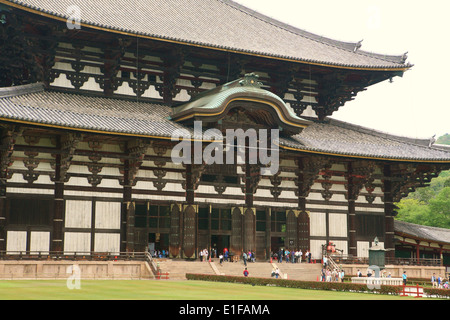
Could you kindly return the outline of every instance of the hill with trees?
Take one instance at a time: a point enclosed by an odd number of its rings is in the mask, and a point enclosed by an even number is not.
[[[438,177],[433,179],[428,187],[419,188],[414,192],[410,193],[407,197],[395,204],[399,207],[397,218],[395,219],[416,224],[444,228],[450,228],[450,170],[441,172],[441,173]],[[450,134],[445,134],[437,139],[435,143],[450,145]]]
[[[446,133],[445,135],[441,136],[436,140],[436,144],[439,144],[450,145],[450,134]]]

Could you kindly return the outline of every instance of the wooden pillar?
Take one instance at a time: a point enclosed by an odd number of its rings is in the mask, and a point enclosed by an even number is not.
[[[191,205],[194,204],[195,199],[194,190],[193,174],[192,170],[193,165],[191,164],[186,164],[186,190],[186,203]]]
[[[234,207],[236,208],[232,208],[232,230],[230,240],[230,245],[229,250],[233,252],[241,252],[243,249],[243,215],[242,208]]]
[[[173,204],[171,210],[170,231],[169,238],[170,236],[169,243],[169,251],[171,258],[175,258],[180,256],[181,244],[182,227],[181,222],[182,222],[181,215],[182,217],[180,208],[178,204]]]
[[[0,178],[0,255],[6,251],[6,238],[7,234],[6,229],[7,222],[6,217],[6,192],[7,174],[6,169],[2,168],[1,167]]]
[[[298,205],[300,212],[298,216],[298,243],[299,249],[301,249],[303,253],[310,249],[310,219],[308,214],[306,211],[306,199],[308,192],[309,188],[306,184],[306,176],[304,172],[305,166],[303,158],[298,158],[298,180]]]
[[[384,245],[386,250],[386,257],[391,259],[395,257],[394,238],[394,227],[393,204],[392,183],[391,179],[392,175],[391,171],[391,167],[389,164],[385,164],[383,169],[384,181],[384,187],[385,219],[385,238]]]
[[[0,144],[1,148],[0,153],[0,254],[6,252],[7,236],[6,225],[7,227],[7,199],[6,197],[7,187],[6,187],[9,174],[8,173],[8,168],[11,164],[11,158],[14,148],[17,137],[21,135],[23,131],[23,128],[17,125],[10,125],[12,126],[7,126],[2,130],[1,135]]]
[[[270,259],[270,255],[272,251],[271,244],[271,208],[266,208],[265,213],[266,211],[266,258]]]
[[[255,209],[253,208],[244,208],[243,225],[243,250],[245,251],[252,250],[256,250],[256,216]],[[240,254],[241,252],[237,253],[234,254]]]
[[[183,212],[183,238],[182,242],[183,252],[183,258],[196,258],[198,253],[197,246],[197,216],[196,207],[192,205],[185,205]]]
[[[121,244],[121,252],[134,252],[134,207],[132,203],[132,190],[130,178],[130,163],[129,159],[125,159],[124,163],[123,184],[123,195],[121,211],[121,222],[122,220],[121,237],[122,241]]]
[[[418,265],[420,262],[420,245],[419,247],[420,240],[417,240],[416,243],[416,259]]]
[[[348,218],[348,222],[349,252],[350,255],[357,256],[356,227],[355,196],[355,192],[354,187],[355,189],[353,178],[353,171],[352,162],[349,162],[347,172],[348,178]]]
[[[250,164],[250,159],[254,159],[257,158],[257,155],[253,154],[259,151],[249,148],[250,142],[248,137],[245,140],[245,150],[244,148],[245,156],[245,203],[248,208],[253,207],[254,189],[255,191],[257,186],[256,184],[259,179],[255,179],[257,173],[253,170],[255,166]],[[237,152],[238,147],[235,151]]]
[[[51,246],[50,251],[59,253],[63,251],[63,238],[64,218],[64,179],[61,168],[62,162],[62,157],[61,153],[57,153],[55,157],[55,167],[54,190],[54,205],[53,220],[51,238]],[[61,151],[61,137],[57,137],[57,149]]]

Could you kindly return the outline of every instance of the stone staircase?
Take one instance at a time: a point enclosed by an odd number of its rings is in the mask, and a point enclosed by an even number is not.
[[[185,274],[188,273],[209,274],[214,275],[216,273],[211,266],[209,262],[192,261],[184,260],[160,259],[154,259],[154,261],[160,269],[163,274],[169,272],[169,280],[186,280]]]
[[[322,266],[320,262],[315,264],[313,263],[287,263],[283,262],[281,263],[277,263],[273,262],[274,267],[278,267],[280,272],[281,278],[285,278],[293,280],[316,281],[321,272]]]
[[[255,277],[270,278],[273,267],[269,262],[247,262],[247,268],[250,277]],[[214,262],[221,275],[238,276],[243,276],[243,272],[245,267],[244,263],[242,261],[234,262],[224,262],[221,266],[218,260]]]
[[[162,273],[169,273],[169,280],[182,280],[186,279],[185,274],[190,273],[218,275],[243,276],[243,272],[245,267],[243,261],[233,262],[224,262],[221,266],[218,259],[214,259],[210,262],[191,261],[164,259],[154,259],[155,263],[160,267]],[[247,268],[250,277],[254,277],[271,278],[271,273],[278,266],[280,273],[280,278],[285,278],[294,280],[315,281],[320,274],[321,268],[321,264],[309,264],[305,263],[299,264],[288,263],[252,262],[247,262]]]

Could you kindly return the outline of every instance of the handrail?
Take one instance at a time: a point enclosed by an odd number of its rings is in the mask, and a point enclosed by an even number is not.
[[[331,264],[332,269],[339,270],[340,270],[340,268],[333,259],[330,255],[326,255],[327,259],[327,262],[330,266]]]
[[[0,260],[85,260],[102,261],[135,260],[143,261],[147,259],[146,252],[98,252],[68,251],[60,252],[62,251],[54,252],[36,252],[14,251],[0,251]]]
[[[150,267],[151,268],[154,275],[157,275],[160,270],[159,265],[154,262],[153,258],[149,252],[146,252],[145,255],[146,261],[149,263]]]

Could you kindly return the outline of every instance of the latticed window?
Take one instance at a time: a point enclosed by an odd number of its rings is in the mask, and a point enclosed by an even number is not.
[[[212,208],[211,215],[211,229],[214,230],[222,230],[224,231],[231,230],[231,209],[216,208]]]
[[[201,230],[208,230],[209,228],[209,208],[207,207],[199,207],[198,212],[198,229]]]
[[[273,211],[271,215],[271,228],[272,232],[285,232],[286,230],[286,213],[283,211],[279,211],[281,212]]]
[[[266,211],[262,210],[257,210],[256,213],[256,231],[266,231]]]
[[[141,228],[162,229],[170,228],[170,206],[164,205],[152,205],[148,206],[147,204],[136,204],[135,209],[135,227]]]
[[[149,227],[152,228],[156,228],[160,229],[165,228],[170,228],[170,207],[168,206],[150,205],[149,212]]]

